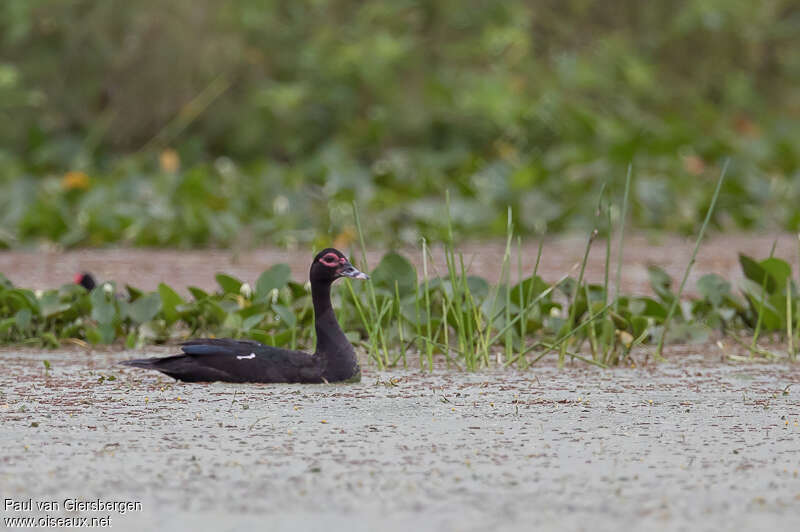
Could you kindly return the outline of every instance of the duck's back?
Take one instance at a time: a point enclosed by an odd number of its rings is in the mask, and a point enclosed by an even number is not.
[[[303,352],[278,348],[247,340],[219,339],[196,339],[181,344],[183,354],[168,357],[132,360],[123,363],[127,365],[157,370],[176,379],[188,382],[208,382],[215,381],[238,382],[323,382],[322,371],[318,358]]]

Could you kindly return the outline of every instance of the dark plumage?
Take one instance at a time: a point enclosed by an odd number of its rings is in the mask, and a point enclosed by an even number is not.
[[[367,275],[354,268],[342,253],[332,248],[326,248],[315,257],[310,270],[310,278],[317,339],[316,351],[312,354],[268,346],[255,341],[227,339],[193,339],[182,344],[182,354],[160,358],[141,359],[125,361],[124,365],[157,370],[179,380],[190,382],[224,381],[229,382],[295,382],[314,383],[343,381],[360,379],[360,370],[354,350],[339,326],[332,307],[330,297],[331,283],[342,276],[358,279],[368,279]]]
[[[92,291],[96,286],[96,282],[92,274],[87,272],[75,274],[74,280],[75,284],[82,286],[88,291]]]

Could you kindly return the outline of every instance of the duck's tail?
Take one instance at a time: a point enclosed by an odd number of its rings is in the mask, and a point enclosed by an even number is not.
[[[190,356],[183,354],[172,356],[129,360],[120,362],[120,364],[128,366],[158,371],[172,378],[186,382],[210,382],[220,380],[228,380],[232,382],[242,382],[232,380],[222,371],[216,368],[198,363]]]
[[[141,368],[148,369],[160,369],[158,363],[162,358],[147,358],[145,359],[135,359],[119,362],[119,364],[128,366]]]

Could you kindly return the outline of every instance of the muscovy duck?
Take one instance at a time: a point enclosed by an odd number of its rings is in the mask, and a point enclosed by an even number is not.
[[[85,288],[87,292],[92,292],[98,285],[94,276],[88,272],[74,274],[74,283]],[[125,301],[129,300],[129,296],[127,294],[116,292],[113,297],[120,301]],[[101,283],[104,289],[110,292],[113,286],[109,283]]]
[[[96,286],[96,281],[92,274],[87,272],[77,273],[74,277],[74,283],[84,287],[87,291],[91,292]]]
[[[310,269],[310,278],[317,342],[314,354],[268,346],[255,341],[228,339],[193,339],[181,344],[182,354],[166,357],[130,360],[121,363],[130,366],[156,370],[181,381],[190,382],[207,382],[211,381],[277,383],[315,383],[345,381],[355,382],[360,380],[361,374],[355,351],[338,324],[330,299],[331,284],[338,278],[369,279],[367,275],[355,268],[340,251],[328,247],[316,255]]]

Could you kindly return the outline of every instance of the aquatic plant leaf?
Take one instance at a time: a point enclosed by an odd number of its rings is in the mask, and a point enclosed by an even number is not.
[[[291,281],[287,282],[292,298],[296,299],[310,294],[310,290],[303,284]]]
[[[211,324],[218,324],[223,322],[228,314],[228,312],[216,301],[208,298],[200,302],[201,314]]]
[[[612,311],[609,311],[608,314],[616,328],[622,330],[626,330],[630,327],[630,323],[625,317]]]
[[[664,302],[671,303],[675,297],[671,289],[672,279],[663,269],[655,265],[649,265],[647,268],[651,287],[658,297]]]
[[[143,291],[128,284],[126,284],[125,287],[129,295],[128,299],[132,302],[135,301],[145,293]]]
[[[222,289],[223,293],[228,294],[239,294],[241,287],[243,283],[239,280],[232,276],[225,274],[219,273],[214,277]]]
[[[776,257],[768,258],[760,262],[761,267],[766,271],[775,282],[775,287],[769,293],[785,293],[786,280],[790,278],[792,273],[790,265],[785,261]]]
[[[53,333],[48,331],[43,333],[40,338],[44,348],[53,349],[57,348],[61,345],[58,339]],[[45,360],[45,368],[49,371],[51,367],[49,361]]]
[[[144,295],[126,306],[125,315],[139,325],[154,319],[161,309],[162,303],[159,294],[154,292]]]
[[[161,299],[162,308],[162,312],[167,325],[171,325],[177,321],[180,317],[179,306],[186,304],[183,299],[170,287],[164,283],[160,283],[158,286],[158,293]]]
[[[88,342],[93,345],[100,344],[102,341],[102,337],[98,328],[94,327],[87,327],[85,331],[85,335]]]
[[[540,294],[551,287],[538,275],[529,277],[511,287],[510,297],[512,302],[520,308],[524,308]],[[522,288],[522,297],[520,300],[520,288]]]
[[[702,343],[707,341],[709,336],[709,329],[702,324],[693,322],[674,323],[667,334],[667,341],[670,343]]]
[[[267,345],[278,347],[286,346],[291,342],[292,336],[292,331],[283,331],[276,334],[269,334],[264,331],[255,330],[248,333],[250,337]]]
[[[18,310],[24,308],[29,309],[32,313],[37,314],[39,313],[39,304],[33,292],[34,291],[18,288],[4,291],[0,297],[0,303],[3,303],[9,306],[11,310]]]
[[[395,282],[397,282],[399,293],[401,298],[414,293],[417,277],[416,271],[414,267],[406,258],[399,254],[394,252],[390,252],[383,257],[376,268],[371,273],[371,281],[376,288],[380,288],[385,290],[391,294],[395,294]]]
[[[630,313],[634,315],[639,315],[656,318],[662,320],[666,318],[669,309],[664,304],[649,297],[638,297],[629,299],[629,305]]]
[[[21,331],[27,330],[31,323],[32,317],[32,312],[27,308],[23,308],[16,312],[14,318],[16,327]]]
[[[39,303],[41,315],[46,318],[52,317],[68,310],[71,308],[71,304],[67,302],[62,302],[57,291],[47,291],[41,298]]]
[[[111,293],[106,293],[102,284],[93,289],[90,295],[91,307],[91,318],[99,324],[111,324],[117,316],[117,308],[113,294],[113,284]]]
[[[285,306],[281,305],[274,305],[273,309],[280,318],[282,322],[286,324],[287,327],[291,328],[296,325],[296,316],[290,309]]]
[[[259,329],[251,329],[247,331],[247,338],[263,343],[267,345],[272,345],[272,336],[267,332],[263,330]]]
[[[114,326],[108,323],[98,325],[98,327],[94,328],[93,327],[94,333],[90,339],[89,331],[87,329],[87,339],[88,337],[93,344],[112,344],[116,337],[116,330]]]
[[[731,284],[719,275],[714,273],[703,275],[697,282],[697,289],[699,293],[713,305],[717,307],[722,304],[726,297],[730,296]]]
[[[778,293],[771,295],[764,290],[762,284],[746,279],[742,281],[742,291],[748,301],[752,316],[750,320],[752,327],[756,324],[759,314],[761,314],[761,325],[763,329],[771,331],[780,330],[784,330],[785,320],[785,298],[782,294]]]
[[[242,329],[243,320],[241,316],[235,313],[231,313],[226,315],[221,326],[225,329],[236,331]]]
[[[273,289],[280,289],[287,285],[290,279],[291,271],[287,264],[276,264],[269,269],[263,272],[259,277],[256,283],[255,298],[256,301],[265,301]]]
[[[489,283],[482,277],[470,275],[466,278],[468,288],[473,299],[477,302],[487,297],[490,289]]]
[[[765,289],[767,293],[771,293],[775,291],[777,287],[776,281],[762,265],[750,257],[740,253],[739,256],[739,260],[743,273],[746,278],[760,286],[765,283]]]
[[[631,320],[632,335],[637,338],[648,328],[649,324],[648,319],[642,316],[634,316]]]
[[[244,331],[248,331],[261,323],[267,315],[267,313],[260,313],[254,314],[242,320],[242,328]]]
[[[197,287],[193,286],[189,286],[188,289],[191,294],[196,301],[200,301],[208,298],[209,294],[205,291]]]
[[[4,333],[9,330],[16,324],[16,316],[0,320],[0,334]]]

